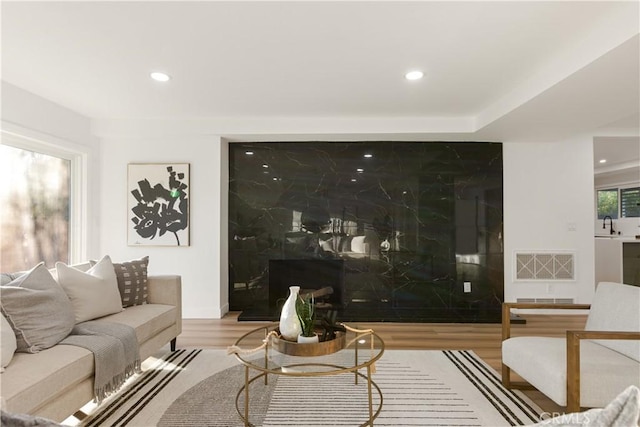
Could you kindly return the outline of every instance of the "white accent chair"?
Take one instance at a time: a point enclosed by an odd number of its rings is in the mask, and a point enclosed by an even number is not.
[[[527,383],[511,383],[511,369],[534,387],[561,406],[566,406],[567,412],[577,412],[582,407],[604,407],[631,384],[640,387],[640,287],[602,281],[597,287],[592,304],[556,304],[504,303],[502,311],[502,384],[508,388],[527,388]],[[566,332],[566,338],[520,336],[511,338],[510,316],[512,308],[523,309],[590,309],[584,330]]]

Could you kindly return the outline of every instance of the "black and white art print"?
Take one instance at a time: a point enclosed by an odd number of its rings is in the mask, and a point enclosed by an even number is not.
[[[161,164],[128,164],[128,242],[129,246],[189,246],[190,242],[189,217],[189,163],[165,163]]]

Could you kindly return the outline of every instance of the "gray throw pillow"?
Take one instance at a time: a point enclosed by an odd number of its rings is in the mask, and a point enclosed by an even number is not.
[[[150,257],[146,256],[141,259],[120,263],[113,264],[116,275],[123,308],[124,307],[146,304],[148,295],[147,282],[147,273],[149,258]]]
[[[7,412],[2,409],[0,416],[0,425],[7,427],[62,427],[64,426],[51,420],[26,414],[16,414]]]
[[[11,326],[4,316],[0,314],[1,327],[0,328],[0,372],[3,372],[5,367],[8,366],[13,357],[17,347],[17,342],[15,334]]]
[[[3,286],[9,283],[24,274],[24,272],[20,273],[0,273],[0,286]]]
[[[70,333],[75,324],[74,311],[69,299],[61,287],[54,279],[44,263],[40,263],[30,271],[7,284],[0,287],[1,297],[1,311],[15,332],[18,352],[35,353],[55,345]]]
[[[582,412],[570,413],[546,420],[530,427],[541,427],[545,426],[562,427],[628,427],[637,426],[640,419],[640,389],[632,385],[619,394],[617,397],[603,408],[598,408],[592,409]]]

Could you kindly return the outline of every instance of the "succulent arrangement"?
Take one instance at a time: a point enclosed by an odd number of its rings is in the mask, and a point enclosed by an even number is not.
[[[296,311],[302,327],[302,331],[301,335],[305,337],[313,337],[315,334],[315,299],[313,294],[306,294],[306,295],[298,297],[296,304]]]

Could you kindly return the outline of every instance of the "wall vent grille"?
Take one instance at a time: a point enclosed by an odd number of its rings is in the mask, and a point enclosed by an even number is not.
[[[516,280],[533,280],[558,281],[575,280],[575,258],[574,253],[516,253]]]
[[[574,304],[574,298],[517,298],[516,303],[534,303],[555,304]]]

